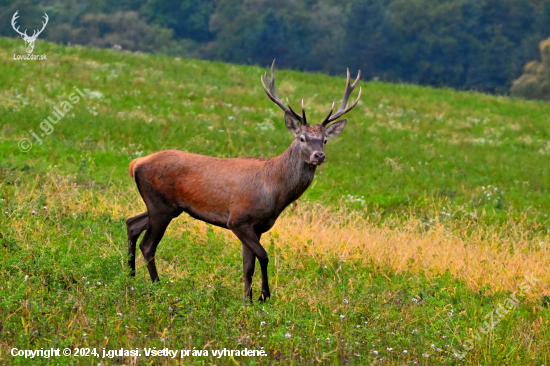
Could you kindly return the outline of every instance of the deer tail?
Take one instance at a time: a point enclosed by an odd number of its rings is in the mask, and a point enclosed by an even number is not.
[[[130,162],[129,167],[129,176],[132,178],[134,178],[135,168],[137,168],[136,164],[143,158],[137,158]]]

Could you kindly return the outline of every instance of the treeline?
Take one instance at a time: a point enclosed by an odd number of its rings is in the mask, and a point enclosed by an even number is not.
[[[43,11],[48,13],[51,21],[41,37],[57,42],[98,47],[115,47],[134,51],[159,52],[186,57],[221,60],[228,62],[267,65],[276,57],[279,67],[342,74],[346,65],[353,71],[361,69],[365,79],[379,78],[384,80],[503,93],[507,93],[513,81],[521,75],[524,65],[538,58],[538,43],[550,36],[550,0],[266,0],[187,0],[171,1],[161,0],[77,1],[61,0],[39,1],[18,0],[12,1],[0,0],[0,36],[16,36],[10,25],[12,14],[19,9],[21,29],[39,27]]]

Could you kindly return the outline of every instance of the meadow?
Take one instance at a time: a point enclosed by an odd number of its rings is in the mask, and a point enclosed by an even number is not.
[[[25,53],[21,39],[0,39],[0,364],[26,365],[240,364],[544,365],[549,363],[550,335],[550,240],[548,234],[550,130],[548,126],[549,104],[420,86],[361,81],[363,98],[349,115],[346,130],[326,146],[327,163],[319,168],[313,184],[295,207],[288,209],[261,242],[270,255],[269,273],[273,297],[266,303],[243,303],[241,245],[232,234],[182,215],[171,224],[156,254],[161,283],[152,285],[140,254],[136,278],[128,277],[125,220],[146,209],[127,171],[131,159],[171,148],[220,157],[253,156],[269,157],[281,154],[292,141],[281,112],[265,95],[259,82],[264,68],[173,58],[168,56],[68,47],[38,41],[34,52],[47,55],[48,61],[15,61],[12,55]],[[277,92],[297,107],[303,98],[310,121],[323,119],[334,100],[342,97],[345,79],[278,69]],[[10,356],[12,349],[60,348],[208,350],[208,354],[177,358],[142,356],[26,358]],[[77,87],[85,96],[51,128],[40,124],[74,92]],[[211,351],[227,348],[265,350],[264,357],[235,356],[216,358]],[[259,292],[259,272],[254,278],[255,297]]]

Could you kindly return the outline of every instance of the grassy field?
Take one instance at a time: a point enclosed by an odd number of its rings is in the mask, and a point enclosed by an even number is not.
[[[550,346],[550,240],[548,233],[550,131],[548,127],[549,104],[415,86],[362,81],[363,95],[341,136],[326,145],[327,160],[295,210],[288,210],[262,241],[271,258],[269,269],[273,298],[266,303],[243,304],[240,242],[230,233],[181,215],[169,228],[156,254],[161,283],[152,285],[140,255],[136,279],[127,276],[125,219],[145,210],[127,168],[132,158],[171,148],[221,157],[250,156],[270,157],[281,153],[292,142],[279,109],[265,96],[260,84],[261,68],[37,43],[35,53],[47,55],[48,61],[14,61],[13,54],[24,54],[22,40],[0,39],[0,364],[65,365],[203,364],[252,365],[256,364],[547,365]],[[342,97],[344,79],[281,70],[277,72],[278,93],[297,106],[303,97],[309,120],[324,118],[333,100]],[[142,356],[25,358],[10,355],[11,349],[94,348],[98,350],[139,349]],[[86,95],[53,127],[41,123],[75,92],[74,86]],[[208,351],[208,355],[192,355],[182,358],[146,357],[144,348]],[[235,356],[216,358],[211,350],[264,349],[266,357]],[[259,294],[259,272],[253,289]]]

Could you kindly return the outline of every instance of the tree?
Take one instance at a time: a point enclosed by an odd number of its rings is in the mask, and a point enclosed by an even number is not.
[[[530,62],[525,66],[523,75],[514,81],[510,90],[512,95],[528,99],[538,99],[548,101],[550,101],[550,37],[540,43],[540,48],[541,61],[534,61]]]

